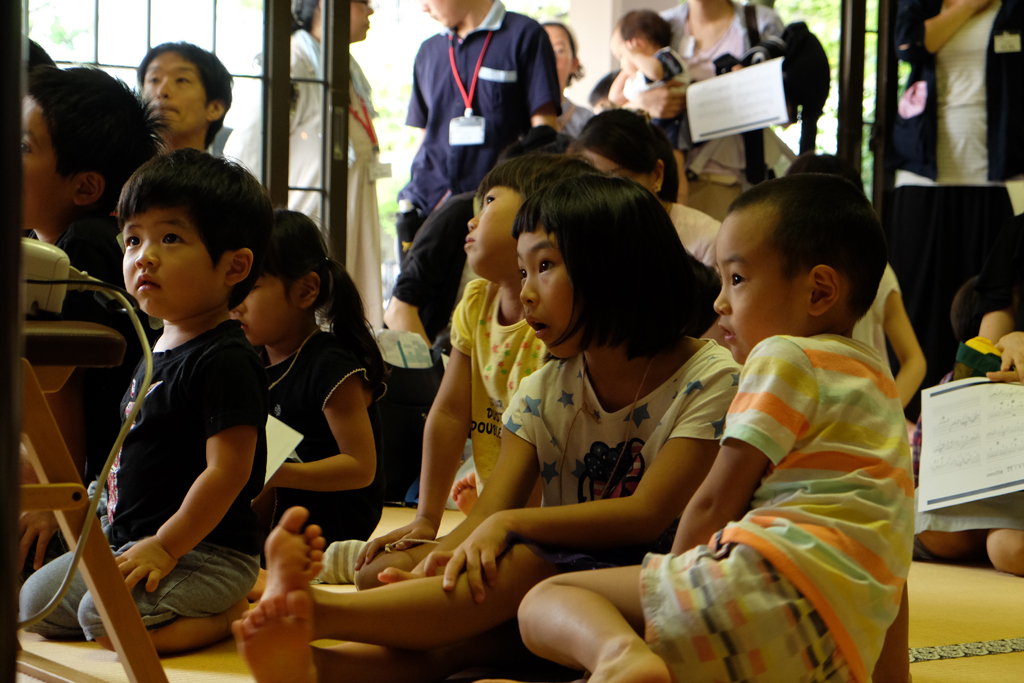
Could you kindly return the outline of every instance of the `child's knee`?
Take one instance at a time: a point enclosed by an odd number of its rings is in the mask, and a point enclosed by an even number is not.
[[[380,553],[371,561],[365,564],[356,572],[355,583],[357,590],[364,590],[378,587],[384,585],[378,577],[379,573],[388,568],[392,567],[407,572],[412,571],[419,561],[407,551],[399,551],[390,553]]]
[[[923,531],[917,535],[918,539],[930,553],[938,557],[949,560],[955,560],[969,557],[979,552],[984,546],[987,530],[969,530],[957,532]]]
[[[988,555],[994,567],[999,570],[1024,577],[1024,531],[1012,529],[993,529],[988,534],[986,543]]]

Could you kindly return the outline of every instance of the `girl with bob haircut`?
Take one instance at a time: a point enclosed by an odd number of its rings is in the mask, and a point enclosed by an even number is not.
[[[415,548],[422,560],[413,573],[387,569],[380,576],[388,585],[355,593],[327,593],[307,585],[319,569],[323,540],[302,507],[288,510],[266,544],[268,586],[260,605],[233,626],[240,651],[259,682],[286,680],[439,680],[468,667],[519,662],[525,653],[514,621],[522,597],[537,583],[565,570],[636,564],[649,549],[669,547],[678,517],[712,465],[739,368],[717,343],[684,336],[693,312],[693,277],[672,224],[652,193],[629,179],[588,175],[555,182],[528,199],[517,215],[513,227],[522,279],[521,299],[529,324],[559,362],[550,362],[523,380],[504,413],[501,453],[493,476],[465,522],[435,546]],[[544,497],[541,508],[524,507],[539,480]],[[326,649],[304,646],[321,637],[349,641]]]

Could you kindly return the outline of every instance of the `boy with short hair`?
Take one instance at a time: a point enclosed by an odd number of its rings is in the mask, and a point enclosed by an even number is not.
[[[71,266],[118,287],[124,287],[117,221],[111,215],[122,187],[137,168],[162,150],[159,118],[127,85],[99,69],[83,68],[60,69],[43,65],[32,70],[22,108],[23,228],[29,236],[57,246],[69,256]],[[127,346],[123,364],[116,368],[92,368],[75,371],[61,391],[50,396],[54,412],[79,471],[87,482],[97,475],[121,427],[116,408],[142,351],[129,318],[105,309],[91,292],[67,292],[61,312],[62,319],[98,323],[115,329],[125,337]],[[58,528],[51,512],[33,511],[21,515],[21,564],[29,554],[34,540],[40,539],[26,569],[42,567],[48,543]],[[50,556],[54,557],[64,549],[53,540]]]
[[[174,150],[190,147],[201,151],[210,148],[223,126],[224,119],[232,104],[233,78],[217,56],[199,47],[186,42],[163,43],[150,49],[137,69],[138,88],[161,113],[167,125],[165,140],[169,149]],[[224,139],[217,144],[222,151]],[[214,148],[213,153],[221,154]]]
[[[266,466],[267,381],[264,366],[229,311],[243,300],[255,281],[272,226],[272,207],[264,188],[242,167],[194,150],[181,150],[149,161],[129,179],[117,208],[125,242],[124,273],[127,288],[147,314],[164,320],[164,333],[154,347],[153,383],[109,475],[105,533],[158,652],[167,653],[203,646],[229,635],[229,624],[246,610],[245,598],[259,571],[260,543],[251,501],[262,489]],[[57,610],[29,630],[54,638],[86,637],[110,648],[110,639],[80,575]],[[34,614],[54,593],[70,562],[70,553],[45,566],[27,581],[20,596],[22,617]],[[125,416],[138,399],[145,368],[141,363],[121,404]]]
[[[557,576],[534,588],[519,608],[519,622],[525,643],[537,653],[600,676],[615,672],[617,680],[669,681],[754,680],[870,680],[889,628],[897,617],[910,564],[914,522],[913,478],[900,401],[890,372],[872,348],[849,338],[855,322],[870,306],[886,263],[885,237],[869,202],[851,183],[835,176],[801,175],[763,183],[736,200],[718,235],[717,250],[724,288],[715,305],[735,360],[745,363],[726,423],[721,449],[708,475],[684,512],[670,556],[648,555],[643,566]]]

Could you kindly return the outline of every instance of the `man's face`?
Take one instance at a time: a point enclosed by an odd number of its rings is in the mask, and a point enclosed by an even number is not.
[[[444,27],[451,28],[459,24],[464,18],[467,13],[464,0],[420,0],[424,12],[425,12]]]
[[[207,96],[197,66],[176,52],[164,52],[152,60],[147,68],[143,85],[143,94],[157,106],[168,127],[166,138],[171,147],[190,146],[187,141],[199,137],[201,143],[210,124],[224,116],[224,104],[219,100],[207,101]]]

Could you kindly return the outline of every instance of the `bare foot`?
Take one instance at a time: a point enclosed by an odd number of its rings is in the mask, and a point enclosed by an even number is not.
[[[266,588],[267,578],[267,570],[262,568],[260,570],[255,584],[247,595],[247,600],[250,602],[258,602],[262,596]]]
[[[471,471],[464,478],[455,482],[452,490],[451,495],[457,506],[460,511],[467,515],[469,514],[476,502],[478,497],[477,488],[477,481],[475,472]]]
[[[672,679],[671,673],[663,660],[652,652],[646,644],[637,637],[628,642],[610,643],[599,659],[596,669],[589,679],[589,683],[670,683]]]
[[[287,510],[269,536],[265,545],[265,552],[267,569],[265,586],[261,600],[269,599],[302,589],[308,590],[310,581],[316,578],[322,567],[323,550],[326,544],[318,525],[308,525],[302,533],[301,528],[310,515],[307,509],[300,507],[294,507]]]
[[[258,683],[315,683],[317,676],[313,661],[310,642],[313,638],[312,612],[313,606],[309,594],[301,589],[269,598],[265,597],[252,612],[259,612],[259,618],[235,621],[232,626],[239,652]]]

